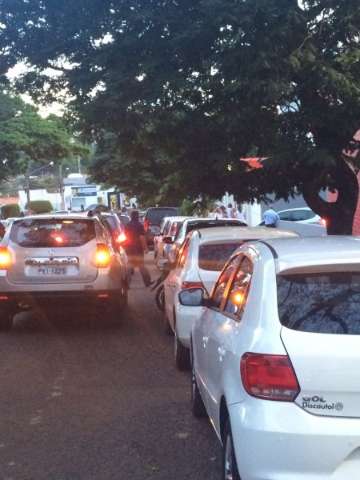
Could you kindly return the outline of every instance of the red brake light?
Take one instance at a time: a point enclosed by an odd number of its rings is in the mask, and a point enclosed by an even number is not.
[[[150,224],[149,220],[145,219],[143,224],[145,232],[146,231],[149,229]]]
[[[202,282],[195,282],[187,281],[183,281],[181,287],[182,290],[193,289],[197,289],[201,288],[204,289],[204,286]]]
[[[123,232],[119,233],[116,237],[115,242],[116,240],[116,243],[120,245],[125,243],[127,239],[126,234]]]
[[[111,252],[109,248],[106,244],[98,244],[96,249],[95,258],[95,263],[96,267],[101,268],[108,268],[111,262]]]
[[[12,266],[13,262],[12,256],[10,252],[7,247],[0,247],[0,269],[2,270],[6,270],[10,268]]]
[[[271,400],[284,401],[293,402],[300,391],[299,384],[291,363],[287,355],[273,355],[249,353],[245,353],[241,360],[241,376],[244,387],[248,394],[254,397]]]

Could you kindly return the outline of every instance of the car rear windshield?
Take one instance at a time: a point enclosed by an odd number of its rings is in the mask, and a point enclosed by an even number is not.
[[[235,243],[230,243],[208,244],[200,245],[199,250],[199,268],[204,270],[213,271],[220,271],[224,266],[226,262],[235,250],[240,246],[242,242],[233,242]]]
[[[49,247],[53,248],[82,246],[96,237],[94,221],[83,219],[76,220],[66,219],[23,219],[25,220],[15,222],[11,228],[10,237],[11,241],[22,247]]]
[[[279,317],[282,325],[295,330],[306,332],[319,333],[360,335],[360,272],[348,272],[342,273],[334,272],[332,273],[303,274],[279,275],[277,279]]]
[[[148,210],[145,217],[150,223],[156,225],[160,225],[163,218],[165,217],[176,216],[178,212],[177,208],[173,207],[168,207],[170,208],[156,208]]]

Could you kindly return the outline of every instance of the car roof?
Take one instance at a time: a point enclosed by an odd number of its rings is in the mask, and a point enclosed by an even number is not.
[[[163,218],[163,221],[184,221],[190,218],[187,216],[167,216]]]
[[[98,218],[96,215],[89,217],[86,211],[84,215],[84,213],[74,214],[75,213],[62,214],[45,214],[33,215],[22,217],[16,218],[15,221],[30,220],[44,219],[45,220],[58,220],[62,219],[67,220],[82,220],[86,219],[89,220],[93,220]]]
[[[357,270],[360,270],[360,238],[349,236],[325,236],[319,237],[290,238],[279,240],[276,239],[263,241],[271,251],[276,263],[277,272],[281,271],[294,269],[298,269],[315,266],[332,266],[348,264],[353,264],[358,265]],[[259,245],[254,244],[255,248],[259,248]],[[267,247],[263,244],[260,249]]]
[[[262,227],[230,226],[220,226],[211,228],[194,230],[199,234],[201,244],[202,243],[224,241],[233,242],[237,240],[246,240],[268,239],[279,238],[298,237],[298,234],[292,231],[283,230],[274,228]]]
[[[304,210],[313,212],[314,213],[312,209],[306,206],[301,207],[291,208],[280,210],[276,213],[281,213],[285,212],[296,211]]]

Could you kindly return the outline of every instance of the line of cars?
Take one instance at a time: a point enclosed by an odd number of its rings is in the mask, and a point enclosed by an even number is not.
[[[222,479],[227,480],[278,480],[321,479],[346,480],[356,478],[360,465],[360,378],[357,366],[360,354],[360,239],[351,237],[302,238],[295,233],[274,229],[224,226],[204,229],[199,225],[185,239],[165,281],[165,323],[167,331],[174,333],[174,354],[177,368],[191,370],[191,408],[195,417],[208,417],[222,445]]]
[[[14,315],[21,311],[36,309],[52,309],[56,306],[77,306],[81,304],[97,308],[102,320],[117,320],[122,309],[126,307],[130,276],[126,252],[122,246],[125,239],[123,226],[116,214],[91,212],[80,214],[67,213],[61,214],[37,215],[14,219],[8,224],[0,244],[0,330],[9,330],[12,326]]]

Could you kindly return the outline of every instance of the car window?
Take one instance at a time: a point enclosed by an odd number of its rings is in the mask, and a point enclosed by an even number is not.
[[[239,320],[241,319],[246,303],[250,287],[251,280],[253,272],[253,266],[251,262],[248,257],[244,257],[242,261],[238,270],[235,275],[230,289],[228,295],[225,307],[225,311],[230,314],[235,316]]]
[[[177,213],[177,208],[174,208],[171,207],[167,208],[157,208],[149,209],[145,215],[145,219],[151,224],[156,225],[160,225],[162,220],[164,217],[175,216]]]
[[[297,210],[293,212],[293,217],[294,221],[300,221],[307,220],[314,217],[316,215],[310,210],[305,209],[303,210]]]
[[[92,220],[72,219],[25,219],[25,220],[14,222],[11,229],[10,236],[10,240],[14,243],[22,247],[52,247],[74,247],[83,245],[90,241],[96,237],[94,223]]]
[[[294,219],[291,211],[287,211],[283,212],[280,212],[279,215],[280,220],[287,221],[293,221]]]
[[[174,222],[173,222],[170,229],[169,236],[174,237],[177,235],[182,225],[182,222],[176,221]]]
[[[226,290],[227,285],[233,274],[240,260],[240,256],[238,255],[232,259],[222,272],[219,277],[212,294],[212,304],[214,308],[220,308],[223,301]]]
[[[167,236],[167,234],[169,227],[171,223],[171,221],[169,220],[163,220],[161,229],[160,234],[166,236]]]
[[[280,323],[290,329],[306,332],[316,333],[360,335],[360,272],[333,272],[331,273],[323,273],[309,274],[305,273],[288,275],[278,275],[277,280],[278,308]]]
[[[186,239],[186,240],[180,249],[178,254],[177,261],[177,268],[183,268],[185,264],[187,256],[189,251],[190,243],[190,239]]]
[[[243,242],[238,241],[240,242],[228,243],[204,244],[199,246],[199,268],[203,270],[212,271],[220,271],[224,266],[226,262],[231,256],[234,252]]]

